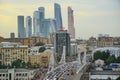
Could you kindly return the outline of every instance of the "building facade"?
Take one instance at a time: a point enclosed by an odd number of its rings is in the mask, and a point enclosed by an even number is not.
[[[63,27],[62,22],[62,21],[61,8],[59,4],[55,3],[54,6],[54,18],[56,19],[57,27],[57,31],[60,30],[61,27]]]
[[[32,35],[32,18],[29,16],[27,16],[26,19],[26,37],[30,38]]]
[[[68,6],[68,31],[70,35],[71,38],[75,38],[75,34],[74,21],[73,11],[70,6],[69,8]]]
[[[18,16],[18,38],[24,38],[25,36],[25,31],[24,28],[25,30],[24,25],[24,16]]]
[[[36,46],[35,45],[36,43],[41,42],[47,44],[51,44],[51,39],[47,38],[37,37],[33,37],[29,38],[5,38],[1,40],[0,41],[1,42],[19,42],[23,45],[28,45],[28,47]]]
[[[57,32],[56,32],[54,36],[54,45],[56,53],[61,55],[63,52],[63,46],[66,46],[66,55],[69,56],[70,54],[70,37],[68,33],[67,34],[67,30],[61,30]]]
[[[21,61],[27,63],[28,61],[28,55],[27,57],[28,53],[28,46],[22,45],[19,43],[15,43],[5,42],[0,44],[2,45],[1,49],[2,61],[2,64],[7,65],[11,65],[13,61],[18,60],[18,59],[23,60]]]
[[[0,80],[32,80],[35,74],[35,72],[36,70],[22,69],[0,69]]]
[[[32,52],[34,53],[30,53],[28,56],[29,58],[29,62],[30,62],[32,66],[37,67],[41,66],[42,67],[48,67],[49,65],[50,57],[50,53],[42,52],[43,53],[38,53]]]
[[[113,37],[98,37],[97,43],[97,47],[113,47],[114,45],[114,41]]]

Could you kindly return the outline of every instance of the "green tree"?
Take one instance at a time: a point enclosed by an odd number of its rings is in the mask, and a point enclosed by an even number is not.
[[[111,56],[109,56],[106,61],[106,64],[114,63],[116,60],[115,56],[113,55]]]
[[[109,51],[104,52],[106,51],[104,51],[101,53],[102,57],[101,55],[102,60],[106,61],[106,60],[110,55]]]
[[[120,63],[120,56],[118,56],[116,60],[116,63]]]
[[[36,46],[41,46],[46,45],[42,42],[39,42],[34,45]]]
[[[94,58],[94,60],[101,59],[102,57],[102,56],[100,51],[96,51],[93,56]]]
[[[14,67],[18,68],[22,67],[22,60],[19,59],[12,62],[12,67]]]
[[[119,77],[115,80],[120,80],[120,75]]]
[[[40,47],[39,50],[39,52],[42,52],[46,50],[46,48],[44,47]]]
[[[109,78],[108,76],[107,80],[111,80],[110,76]]]

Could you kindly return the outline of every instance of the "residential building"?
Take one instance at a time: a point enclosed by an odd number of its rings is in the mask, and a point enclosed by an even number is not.
[[[33,69],[29,70],[31,69],[0,69],[0,80],[32,80],[35,74],[36,69],[35,71],[35,69],[31,70]]]
[[[102,71],[94,71],[96,70],[92,71],[89,73],[89,80],[108,80],[106,79],[111,78],[111,80],[115,80],[120,76],[120,72],[118,71],[108,71],[110,70]]]
[[[18,19],[18,38],[25,38],[25,34],[24,25],[24,16],[19,16],[17,17]]]
[[[74,18],[73,11],[71,7],[68,7],[68,33],[69,33],[71,38],[75,38],[75,33],[74,22]]]
[[[37,37],[33,37],[29,38],[5,38],[0,40],[0,42],[19,42],[23,45],[28,45],[28,47],[34,46],[36,43],[41,42],[47,44],[51,44],[51,39],[47,38]]]
[[[31,16],[27,16],[26,19],[26,37],[29,38],[32,36],[32,20]]]
[[[57,31],[60,30],[61,27],[63,27],[62,20],[61,12],[61,8],[59,4],[55,3],[54,6],[54,17],[56,20],[57,25],[56,28],[57,26]]]
[[[30,62],[32,66],[37,67],[41,66],[42,67],[48,67],[50,59],[50,53],[46,52],[39,53],[37,52],[32,52],[28,54],[29,59],[29,63]]]
[[[1,48],[2,60],[2,64],[7,65],[11,65],[13,61],[18,60],[18,59],[23,60],[21,61],[27,63],[28,61],[28,46],[24,45],[19,44],[21,43],[16,43],[10,42],[12,43],[8,42],[1,42],[1,44],[0,44],[2,47]]]
[[[50,34],[53,33],[57,32],[56,31],[56,20],[52,19],[46,19],[42,20],[42,21],[40,29],[41,37],[48,38],[50,38]]]
[[[97,43],[97,47],[113,47],[114,46],[114,42],[113,37],[98,37]]]
[[[54,36],[54,45],[56,53],[61,55],[63,52],[63,46],[66,46],[66,55],[69,56],[70,54],[70,37],[68,33],[67,34],[67,30],[61,30],[57,32],[56,32]]]

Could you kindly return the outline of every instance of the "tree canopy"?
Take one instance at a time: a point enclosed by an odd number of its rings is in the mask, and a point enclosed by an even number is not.
[[[46,45],[42,42],[39,42],[34,45],[36,46],[41,46]]]
[[[46,50],[46,48],[44,47],[40,47],[39,50],[39,52],[42,52]]]

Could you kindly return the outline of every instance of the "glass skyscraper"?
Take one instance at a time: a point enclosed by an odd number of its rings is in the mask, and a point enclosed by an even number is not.
[[[34,36],[40,36],[40,22],[39,11],[34,11],[33,16],[33,24],[34,32]]]
[[[57,30],[58,30],[62,29],[60,28],[63,27],[62,22],[61,9],[60,5],[56,3],[54,5],[54,17],[56,20],[57,26]]]
[[[66,30],[59,30],[61,31],[57,31],[55,34],[54,39],[54,45],[56,53],[61,55],[63,52],[63,46],[66,46],[66,55],[69,56],[70,54],[70,37]]]
[[[41,37],[48,38],[50,38],[50,34],[56,32],[56,21],[53,19],[45,19],[43,20],[42,21],[41,25],[40,29],[41,27],[40,31]]]
[[[24,38],[25,36],[24,23],[24,16],[18,16],[18,38]]]
[[[32,18],[29,16],[27,16],[26,19],[26,37],[30,38],[32,35]]]
[[[45,8],[44,7],[40,7],[38,8],[39,14],[40,24],[42,20],[45,19]]]

